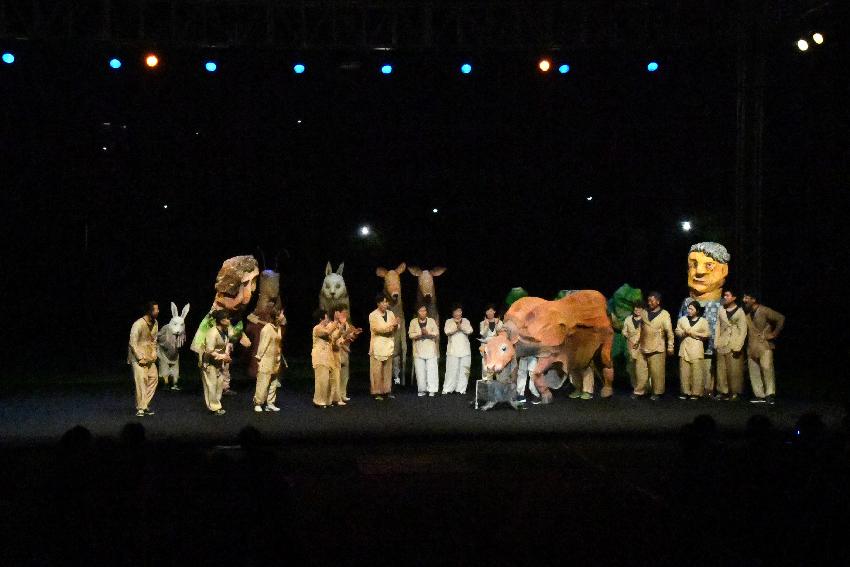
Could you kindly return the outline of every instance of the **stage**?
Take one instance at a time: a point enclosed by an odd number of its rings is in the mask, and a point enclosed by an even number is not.
[[[776,429],[790,431],[803,412],[818,412],[829,429],[837,426],[844,412],[838,404],[780,399],[775,406],[737,402],[680,400],[670,393],[663,401],[631,400],[626,392],[617,392],[612,399],[568,400],[565,390],[555,392],[555,401],[548,405],[528,405],[527,409],[518,412],[503,404],[485,413],[471,408],[472,394],[418,397],[413,387],[398,388],[396,398],[377,402],[355,386],[351,401],[346,407],[314,408],[309,391],[293,391],[285,385],[278,396],[279,413],[253,413],[251,382],[236,383],[237,395],[222,397],[226,416],[212,416],[205,408],[198,380],[186,380],[182,392],[159,388],[151,406],[157,415],[140,418],[134,416],[132,384],[128,376],[126,383],[79,384],[21,388],[0,397],[0,435],[6,444],[23,445],[55,442],[66,431],[77,424],[86,427],[96,436],[115,436],[127,422],[142,422],[151,441],[167,440],[204,444],[226,444],[234,442],[239,431],[248,424],[258,429],[267,440],[294,441],[384,441],[578,438],[599,436],[649,438],[675,435],[698,414],[710,414],[723,434],[735,436],[744,432],[748,418],[758,414],[767,415]],[[355,376],[352,380],[363,382],[364,377]]]

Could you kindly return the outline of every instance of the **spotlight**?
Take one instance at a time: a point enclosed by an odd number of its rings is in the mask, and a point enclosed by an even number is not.
[[[812,35],[813,40],[816,44],[820,45],[824,42],[824,38],[822,34],[818,32],[817,32]]]
[[[359,232],[361,236],[368,236],[371,234],[371,230],[368,225],[364,225],[360,227]]]
[[[437,214],[439,212],[438,208],[433,208],[432,211],[432,213]]]
[[[586,199],[587,201],[591,201],[593,200],[593,196],[591,195],[587,196]]]
[[[809,46],[808,42],[807,41],[803,39],[799,39],[796,44],[799,50],[804,52],[808,50]]]
[[[213,61],[209,61],[205,63],[205,69],[206,71],[211,73],[216,71],[217,69],[217,64]]]
[[[570,65],[566,64],[561,64],[558,69],[559,73],[563,74],[567,74],[570,70]]]
[[[681,227],[682,231],[687,232],[689,232],[692,228],[692,223],[689,221],[684,221],[682,222],[681,223]]]
[[[392,65],[388,64],[384,64],[381,68],[381,73],[385,75],[389,75],[393,72],[393,68]]]
[[[2,61],[6,64],[10,64],[14,63],[15,59],[15,55],[9,52],[4,52],[2,55]]]
[[[542,59],[538,64],[538,68],[543,72],[547,72],[550,70],[551,64],[549,60],[547,59]]]
[[[122,66],[122,62],[117,58],[112,58],[109,62],[109,66],[113,69],[118,69]]]
[[[647,71],[650,72],[654,72],[658,70],[659,66],[657,62],[653,61],[652,61],[647,64]]]
[[[462,65],[460,69],[462,74],[470,74],[472,70],[472,66],[470,64],[466,63]]]
[[[164,204],[163,207],[163,209],[168,209],[168,204]]]
[[[299,63],[294,65],[293,69],[294,73],[298,74],[302,74],[305,72],[306,68],[304,64]]]
[[[158,58],[155,54],[150,54],[146,57],[145,62],[148,67],[153,68],[157,66],[159,62]]]

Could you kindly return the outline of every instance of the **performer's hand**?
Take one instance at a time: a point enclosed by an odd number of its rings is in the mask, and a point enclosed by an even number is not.
[[[777,334],[773,332],[769,332],[764,334],[764,336],[766,340],[771,341],[769,340],[774,340],[777,336]]]
[[[674,352],[673,349],[668,349],[667,352],[667,356],[672,356]]]
[[[224,355],[221,359],[222,362],[228,364],[232,362],[232,360],[230,356],[228,355]]]

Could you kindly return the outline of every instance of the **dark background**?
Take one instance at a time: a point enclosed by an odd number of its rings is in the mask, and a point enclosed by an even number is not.
[[[383,282],[373,274],[376,266],[447,266],[436,287],[443,314],[452,301],[462,300],[475,324],[486,301],[501,302],[511,286],[523,286],[533,295],[552,298],[559,289],[593,288],[609,296],[621,283],[662,291],[673,314],[686,294],[686,257],[690,244],[708,239],[724,243],[732,254],[730,285],[738,286],[734,225],[736,142],[736,45],[723,30],[735,15],[717,14],[718,33],[676,46],[550,54],[555,67],[564,60],[573,68],[567,76],[536,71],[540,53],[285,53],[249,48],[216,51],[217,74],[202,71],[208,52],[190,49],[156,49],[162,63],[153,71],[143,68],[144,50],[86,43],[8,42],[0,47],[16,52],[16,65],[0,65],[0,170],[5,266],[7,381],[122,368],[127,334],[145,299],[158,299],[166,325],[169,301],[193,304],[187,325],[191,337],[213,298],[213,280],[224,258],[249,253],[282,271],[282,291],[290,324],[286,347],[291,355],[308,355],[310,322],[327,261],[344,262],[355,322],[363,323]],[[848,161],[848,47],[834,21],[825,44],[802,55],[794,46],[797,30],[781,29],[766,40],[763,247],[763,302],[789,316],[779,349],[780,382],[792,373],[809,395],[844,391],[836,360],[847,354],[845,313]],[[412,313],[415,279],[403,276],[406,310]],[[298,77],[290,71],[296,61],[307,63],[307,73]],[[386,60],[396,65],[389,78],[376,70]],[[117,54],[125,65],[116,73],[106,63]],[[376,234],[365,240],[356,231],[365,222]],[[475,66],[470,77],[456,71],[464,60]],[[695,229],[684,235],[678,224],[688,218]],[[652,58],[662,67],[652,75],[644,67]],[[348,61],[360,61],[359,69],[340,69]]]

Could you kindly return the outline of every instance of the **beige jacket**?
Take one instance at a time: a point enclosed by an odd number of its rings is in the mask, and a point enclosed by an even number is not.
[[[439,355],[438,340],[439,342],[439,329],[435,320],[429,317],[426,320],[426,333],[437,338],[419,338],[423,336],[418,317],[410,322],[408,333],[409,338],[413,341],[413,354],[414,358],[427,359],[437,358]]]
[[[747,335],[747,319],[743,309],[739,307],[730,320],[727,310],[724,308],[719,309],[717,323],[715,331],[715,348],[717,353],[722,354],[727,354],[731,352],[739,352],[743,349]]]
[[[470,343],[468,336],[474,332],[470,322],[466,318],[462,318],[459,324],[452,318],[445,321],[444,328],[444,332],[448,338],[447,350],[446,352],[447,356],[460,357],[471,355]]]
[[[649,311],[645,310],[643,314],[643,323],[640,338],[641,353],[650,354],[668,351],[672,352],[674,348],[674,337],[670,315],[667,311],[662,309],[660,313],[651,321],[649,319]]]
[[[785,316],[774,310],[760,304],[754,313],[747,314],[748,340],[748,356],[757,360],[765,350],[773,350],[776,345],[765,337],[770,333],[777,334],[783,329],[785,321]]]
[[[339,365],[339,356],[334,351],[334,346],[340,337],[340,332],[338,328],[333,328],[329,329],[327,325],[318,324],[313,328],[312,335],[312,348],[311,355],[313,368],[321,366],[332,368]]]
[[[707,321],[704,317],[700,317],[692,327],[687,317],[683,317],[678,320],[675,332],[676,336],[683,339],[680,345],[679,356],[687,362],[691,362],[704,359],[705,342],[702,340],[710,337],[710,329]]]
[[[152,327],[148,325],[147,320],[143,317],[134,322],[131,328],[128,347],[128,356],[127,360],[128,364],[144,360],[146,366],[157,360],[157,346],[158,324],[155,320]]]
[[[632,315],[629,315],[624,321],[621,333],[626,340],[629,352],[632,359],[637,359],[640,348],[640,338],[642,325],[635,326]]]
[[[397,319],[391,310],[387,310],[387,319],[385,323],[383,316],[377,308],[369,316],[369,324],[371,336],[370,343],[369,354],[378,360],[386,360],[393,357],[395,341],[394,335],[395,331],[391,326]]]
[[[264,373],[268,373],[276,375],[280,372],[281,362],[281,353],[282,333],[280,327],[276,327],[271,323],[266,323],[262,329],[260,334],[259,343],[255,357],[258,361],[258,372]]]
[[[498,334],[498,333],[503,327],[503,323],[500,319],[496,319],[496,323],[494,331],[490,331],[489,322],[485,319],[480,322],[479,327],[479,331],[482,341],[486,343],[490,339]]]
[[[211,365],[221,369],[223,362],[215,358],[212,354],[223,355],[228,353],[228,341],[223,338],[217,327],[214,326],[208,330],[205,336],[204,347],[204,351],[201,356],[201,367],[206,368]]]

